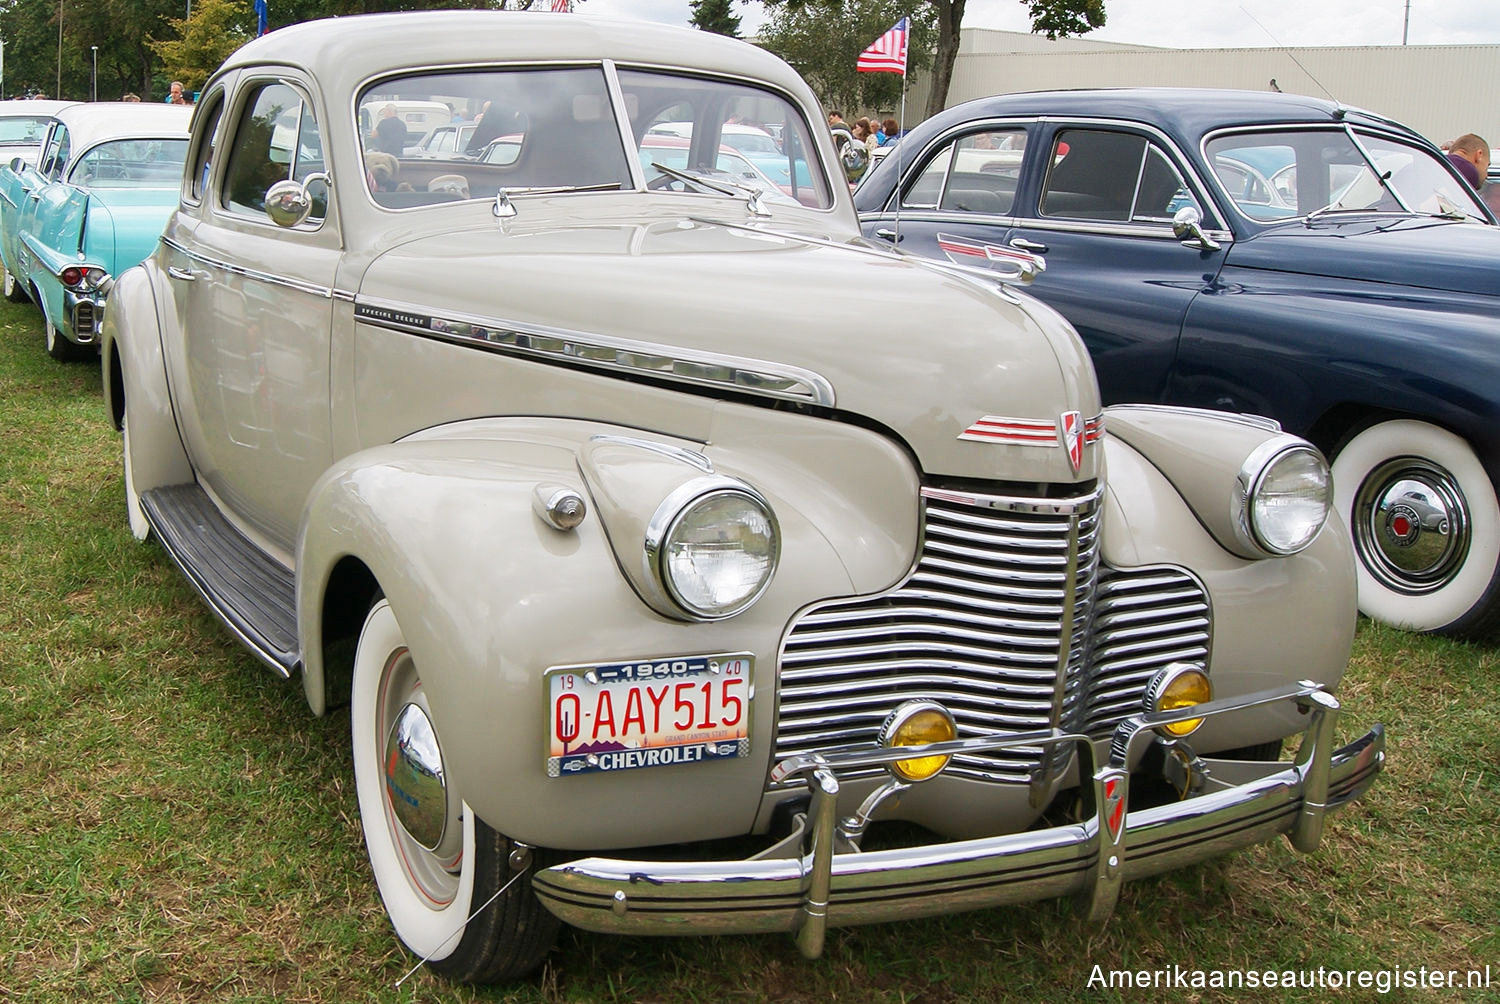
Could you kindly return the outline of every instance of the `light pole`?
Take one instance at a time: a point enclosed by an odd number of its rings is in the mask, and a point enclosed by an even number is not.
[[[91,84],[91,101],[97,101],[97,57],[98,45],[91,45],[92,57]]]
[[[56,89],[53,96],[54,99],[61,99],[61,70],[63,35],[63,1],[59,0],[58,7],[58,22],[59,26],[58,33],[57,76]]]

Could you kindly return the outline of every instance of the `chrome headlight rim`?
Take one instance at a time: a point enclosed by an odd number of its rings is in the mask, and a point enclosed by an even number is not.
[[[671,491],[658,506],[647,525],[644,544],[644,561],[647,581],[653,594],[647,597],[649,604],[660,613],[680,619],[715,621],[731,618],[750,608],[765,594],[779,564],[781,537],[779,525],[772,507],[759,491],[739,479],[721,475],[713,475],[690,480]],[[705,502],[719,496],[734,496],[744,499],[761,510],[770,526],[772,542],[768,568],[757,587],[731,606],[712,609],[701,607],[681,595],[668,568],[668,543],[686,515]]]
[[[1333,489],[1331,473],[1327,460],[1319,450],[1307,441],[1295,436],[1283,435],[1267,440],[1250,453],[1242,464],[1236,482],[1234,527],[1238,541],[1249,553],[1266,557],[1287,557],[1303,552],[1317,540],[1333,511]],[[1321,517],[1314,528],[1297,544],[1284,546],[1269,538],[1255,515],[1257,498],[1272,472],[1282,463],[1295,456],[1312,457],[1322,471],[1325,485]]]

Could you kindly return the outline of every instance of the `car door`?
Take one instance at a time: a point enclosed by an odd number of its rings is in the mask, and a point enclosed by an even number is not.
[[[1017,207],[1017,220],[1006,236],[1007,245],[1043,255],[1047,266],[1028,290],[1062,313],[1077,329],[1090,350],[1106,403],[1163,401],[1189,303],[1212,284],[1223,263],[1230,237],[1202,193],[1204,189],[1164,137],[1152,130],[1110,124],[1050,122],[1030,146],[1031,180]],[[1189,205],[1198,207],[1215,247],[1189,246],[1174,234],[1173,214]]]
[[[69,156],[70,137],[67,125],[54,121],[43,144],[37,167],[23,166],[19,172],[8,166],[4,172],[4,209],[0,213],[0,249],[6,269],[24,283],[29,275],[34,260],[26,253],[21,237],[33,227],[42,190],[61,177]]]
[[[340,256],[340,241],[326,181],[313,180],[314,212],[303,224],[284,228],[271,222],[265,211],[265,194],[274,183],[290,178],[301,182],[324,171],[321,135],[307,87],[290,72],[242,83],[231,100],[220,90],[208,96],[201,114],[218,125],[199,129],[184,192],[184,207],[169,225],[163,241],[175,326],[166,331],[169,375],[185,443],[199,481],[230,515],[265,544],[289,553],[294,546],[300,512],[311,484],[331,463],[329,420],[329,351],[334,279]]]
[[[991,264],[984,249],[1003,248],[1015,222],[1013,214],[1021,182],[1028,139],[1033,123],[997,120],[971,123],[948,133],[922,151],[912,152],[914,163],[903,166],[903,182],[898,193],[900,206],[887,205],[882,213],[862,213],[862,230],[875,239],[898,244],[903,251],[983,268]],[[889,156],[897,158],[910,152],[899,144]]]

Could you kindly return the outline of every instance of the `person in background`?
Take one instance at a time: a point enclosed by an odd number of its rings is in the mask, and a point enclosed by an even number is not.
[[[900,136],[900,130],[899,125],[894,118],[886,118],[881,124],[881,131],[885,137],[879,141],[883,145],[895,142]]]
[[[853,136],[855,141],[863,145],[867,151],[872,151],[879,145],[874,126],[868,118],[861,117],[856,122],[853,128]]]
[[[828,123],[834,142],[836,150],[841,151],[845,145],[853,142],[852,130],[845,122],[841,112],[836,110],[828,112]]]
[[[180,105],[187,103],[183,93],[184,87],[181,81],[173,80],[169,86],[169,92],[163,103]]]
[[[119,99],[123,102],[132,103],[138,103],[142,100],[139,96],[133,93],[127,92]]]
[[[375,130],[376,136],[376,148],[397,157],[402,155],[409,138],[407,125],[399,118],[395,104],[387,104],[381,110]]]
[[[1476,191],[1482,193],[1487,204],[1495,210],[1497,193],[1493,190],[1495,186],[1486,184],[1486,178],[1490,164],[1490,145],[1481,137],[1470,132],[1461,136],[1445,146],[1448,158]]]

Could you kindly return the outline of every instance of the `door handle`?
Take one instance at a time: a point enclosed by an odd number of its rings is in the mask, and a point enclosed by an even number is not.
[[[1017,249],[1041,254],[1045,254],[1048,250],[1048,245],[1041,243],[1031,241],[1024,238],[1016,238],[1009,241],[1010,246]]]
[[[186,269],[182,269],[175,266],[169,266],[167,270],[170,278],[186,281],[196,281],[196,275],[193,271]]]
[[[889,242],[896,243],[905,238],[894,230],[889,228],[880,228],[875,231],[875,235]]]

